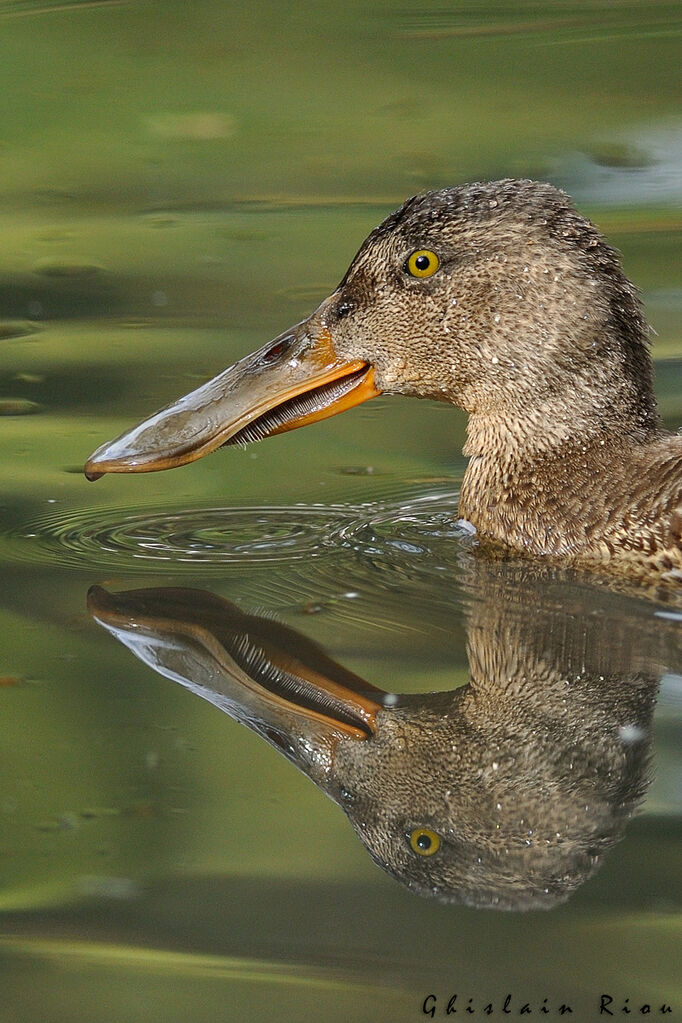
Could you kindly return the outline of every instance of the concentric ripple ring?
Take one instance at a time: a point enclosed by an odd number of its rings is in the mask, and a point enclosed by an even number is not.
[[[48,514],[0,536],[0,555],[16,562],[129,572],[222,572],[233,566],[264,567],[302,562],[345,552],[375,564],[379,558],[385,570],[402,566],[427,572],[448,555],[469,537],[467,527],[457,520],[457,493],[436,494],[355,505],[345,504],[200,508],[157,511],[150,509],[90,509]]]
[[[230,507],[157,512],[148,510],[91,509],[66,515],[53,514],[33,521],[3,537],[4,552],[12,561],[142,572],[177,571],[197,569],[220,571],[237,564],[268,565],[318,557],[328,551],[337,532],[357,517],[357,510],[349,507],[307,505],[284,507]]]

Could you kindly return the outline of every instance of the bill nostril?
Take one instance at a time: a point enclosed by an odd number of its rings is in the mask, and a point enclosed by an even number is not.
[[[261,361],[266,364],[274,362],[287,352],[291,346],[294,340],[293,336],[289,336],[278,341],[271,346],[261,357]]]

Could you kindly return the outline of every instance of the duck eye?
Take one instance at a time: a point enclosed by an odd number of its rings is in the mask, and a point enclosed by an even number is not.
[[[418,250],[410,255],[407,261],[407,270],[411,276],[419,278],[424,278],[432,276],[438,269],[439,265],[439,258],[435,253],[429,250]]]
[[[430,856],[437,852],[441,843],[441,839],[435,832],[430,829],[421,827],[413,830],[409,836],[409,843],[414,852],[421,856]]]

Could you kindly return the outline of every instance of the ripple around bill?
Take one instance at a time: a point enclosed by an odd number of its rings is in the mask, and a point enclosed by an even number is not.
[[[374,574],[378,566],[384,573],[416,571],[420,574],[442,571],[446,562],[451,562],[462,542],[470,540],[469,529],[456,520],[457,496],[449,493],[363,504],[228,507],[157,512],[152,510],[91,509],[45,516],[5,535],[0,552],[12,560],[37,564],[138,572],[223,571],[232,566],[274,566],[343,554],[350,575]]]
[[[4,538],[10,542],[7,553],[13,560],[76,567],[101,567],[129,571],[182,571],[196,568],[222,570],[232,565],[247,564],[252,565],[290,562],[319,556],[328,551],[338,531],[357,517],[357,510],[346,507],[310,506],[193,509],[162,513],[147,511],[126,512],[102,509],[75,512],[69,516],[46,515]]]
[[[401,502],[363,508],[364,515],[361,519],[356,516],[350,523],[341,526],[337,540],[360,554],[374,558],[379,557],[392,561],[398,559],[420,559],[431,568],[443,552],[449,557],[452,550],[450,540],[462,542],[470,539],[476,532],[471,525],[457,518],[458,492],[431,494]]]

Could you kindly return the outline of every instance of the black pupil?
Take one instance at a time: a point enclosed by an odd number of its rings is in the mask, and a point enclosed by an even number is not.
[[[416,841],[417,846],[422,850],[427,851],[431,846],[432,840],[429,836],[425,834],[420,834]]]
[[[415,261],[416,268],[421,271],[425,271],[429,268],[431,261],[429,257],[425,255],[419,255]]]

